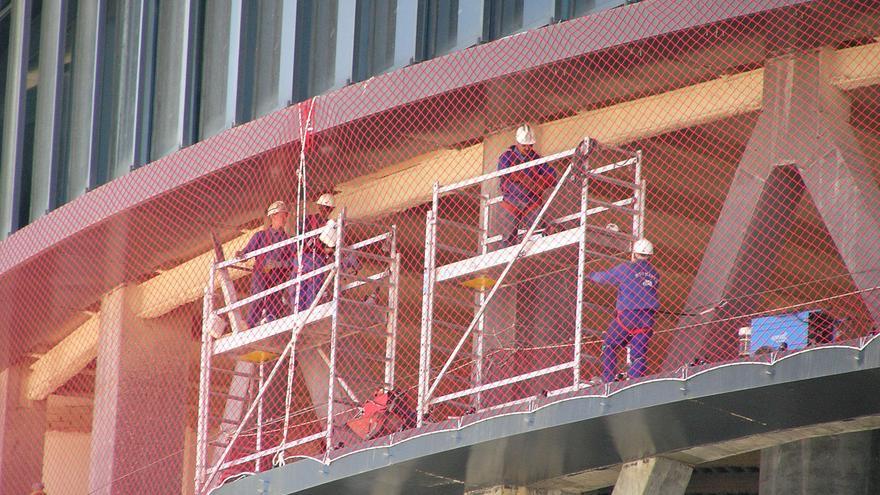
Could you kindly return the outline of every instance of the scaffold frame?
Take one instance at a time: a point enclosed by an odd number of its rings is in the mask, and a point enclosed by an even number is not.
[[[221,483],[224,472],[251,463],[256,472],[262,469],[261,463],[269,459],[276,465],[285,463],[285,451],[301,445],[320,441],[325,452],[332,449],[335,424],[334,403],[339,400],[337,393],[344,393],[353,404],[361,403],[360,399],[337,369],[338,339],[358,333],[357,329],[340,321],[341,308],[349,303],[360,303],[346,298],[352,289],[366,286],[378,290],[387,288],[387,305],[371,303],[384,317],[383,329],[368,334],[384,338],[384,355],[381,376],[376,377],[376,383],[389,389],[395,386],[397,323],[400,259],[395,225],[360,242],[346,243],[348,221],[344,208],[336,222],[338,243],[328,264],[305,273],[296,273],[291,279],[239,300],[228,273],[229,269],[257,256],[317,239],[325,229],[316,229],[226,261],[221,250],[210,268],[209,283],[204,292],[196,461],[196,493],[206,494]],[[297,353],[313,349],[327,367],[326,403],[313,406],[327,408],[321,431],[300,436],[288,436],[291,409],[290,398]],[[298,298],[301,283],[319,275],[325,278],[308,308],[247,329],[239,313],[244,306],[279,291],[295,289]],[[264,414],[263,397],[270,384],[277,379],[286,359],[288,364],[287,385],[283,437],[276,445],[271,443],[263,436]],[[232,448],[249,422],[253,423],[255,441],[251,453],[231,457]],[[255,363],[236,356],[263,346],[279,353]],[[310,326],[321,322],[329,323],[329,335],[322,334],[327,341],[305,342]],[[346,267],[347,259],[370,259],[369,273],[359,273]],[[228,390],[219,392],[211,376],[218,372],[229,376]],[[211,395],[226,399],[219,415],[211,410]],[[224,304],[215,305],[215,285],[219,285]],[[224,369],[220,363],[228,363],[231,356],[234,363],[232,369]],[[320,348],[329,345],[329,354]]]
[[[501,405],[482,406],[481,395],[486,391],[566,370],[572,371],[571,384],[562,390],[545,391],[549,396],[583,387],[581,376],[585,267],[590,259],[605,258],[618,262],[625,259],[601,251],[588,249],[590,233],[612,238],[627,244],[626,255],[630,255],[634,241],[644,237],[645,183],[642,177],[642,154],[640,150],[631,152],[613,146],[601,145],[588,136],[574,148],[518,165],[447,185],[434,184],[431,209],[426,213],[426,234],[420,349],[420,366],[418,390],[418,419],[420,427],[436,405],[455,402],[465,413],[497,408]],[[571,360],[525,373],[485,382],[483,374],[485,311],[517,261],[575,245],[577,250],[576,316],[573,331]],[[516,245],[493,249],[492,244],[501,241],[501,235],[489,236],[491,208],[502,202],[504,197],[478,193],[480,213],[479,227],[460,225],[477,232],[478,253],[469,255],[462,250],[447,250],[467,257],[442,265],[437,264],[437,251],[447,249],[438,242],[438,225],[444,223],[440,202],[441,197],[458,193],[467,188],[482,186],[498,178],[544,164],[561,163],[568,162],[564,172],[544,202],[537,216]],[[488,291],[479,289],[474,296],[474,316],[437,371],[432,362],[436,346],[433,340],[433,331],[438,322],[434,314],[439,284],[501,268],[501,272]],[[579,208],[577,212],[545,221],[550,225],[557,225],[562,230],[535,237],[535,233],[565,182],[580,179]],[[447,376],[451,366],[469,340],[473,340],[471,384],[454,392],[437,395],[438,387]],[[589,224],[587,219],[603,212],[621,210],[633,216],[630,233]],[[626,187],[632,192],[628,197],[606,202],[589,197],[589,183],[591,179]],[[590,163],[597,147],[623,155],[627,157],[592,169]],[[630,173],[631,180],[622,180],[605,175],[622,169]],[[565,228],[565,224],[577,221],[576,226]]]

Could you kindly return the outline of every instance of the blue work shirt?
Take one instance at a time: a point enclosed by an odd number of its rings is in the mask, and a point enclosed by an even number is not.
[[[289,269],[294,265],[293,250],[293,246],[290,245],[259,255],[255,259],[254,265],[255,273],[261,274],[267,261],[271,261],[275,262],[276,268],[282,268]],[[283,229],[274,229],[268,226],[268,228],[258,231],[253,235],[243,250],[245,254],[255,251],[290,238]]]
[[[525,208],[540,203],[542,199],[541,195],[531,191],[511,178],[513,174],[500,177],[500,187],[505,201],[518,208]],[[524,154],[514,145],[503,152],[498,159],[497,170],[501,170],[542,158],[533,148]],[[533,178],[538,178],[545,176],[555,178],[557,173],[552,167],[545,163],[527,169],[519,172]]]
[[[587,276],[596,283],[612,285],[618,287],[616,310],[620,313],[637,310],[659,310],[659,299],[658,294],[660,282],[659,274],[649,261],[644,259],[620,264],[606,271],[594,272]]]

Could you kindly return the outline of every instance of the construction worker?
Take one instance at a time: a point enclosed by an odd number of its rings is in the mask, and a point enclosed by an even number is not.
[[[331,221],[330,217],[335,205],[335,197],[330,193],[324,193],[315,201],[316,212],[305,217],[304,232],[324,228],[322,235],[307,239],[303,247],[300,270],[301,275],[325,266],[329,260],[335,246],[335,241],[331,247],[326,242],[328,238],[330,229],[334,229],[336,223]],[[315,276],[301,282],[299,294],[298,310],[302,311],[308,308],[316,296],[324,280],[324,276]],[[291,287],[291,301],[295,294],[295,287]],[[324,241],[320,238],[324,236]]]
[[[294,264],[294,259],[292,247],[285,247],[259,255],[255,259],[251,281],[251,294],[258,293],[289,280],[291,271]],[[282,201],[274,201],[267,209],[265,227],[253,235],[243,250],[237,252],[237,257],[288,239],[286,226],[289,215],[289,209],[286,203]],[[283,316],[285,307],[283,291],[278,291],[255,301],[250,304],[246,320],[249,327],[253,327],[264,321],[270,321]]]
[[[557,183],[556,171],[548,164],[541,164],[530,168],[503,176],[500,180],[500,187],[503,197],[500,210],[498,227],[502,236],[502,246],[506,247],[516,243],[518,229],[527,229],[531,226],[540,210],[543,200],[543,193]],[[516,131],[516,142],[501,154],[497,163],[497,170],[501,170],[542,158],[533,148],[536,141],[534,133],[529,124],[523,124]]]
[[[603,381],[609,382],[615,379],[617,364],[617,349],[630,345],[631,365],[627,376],[634,378],[643,376],[646,371],[648,342],[653,333],[656,312],[659,308],[658,292],[660,283],[660,276],[649,260],[654,253],[654,248],[651,242],[643,238],[636,241],[633,246],[631,262],[620,264],[606,271],[592,273],[588,275],[589,279],[600,284],[617,286],[616,314],[603,338],[601,363]]]

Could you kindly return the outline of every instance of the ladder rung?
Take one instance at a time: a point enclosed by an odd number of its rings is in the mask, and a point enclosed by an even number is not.
[[[431,320],[433,324],[441,326],[455,330],[461,331],[462,333],[467,330],[467,327],[457,324],[435,318]]]
[[[469,386],[473,385],[471,379],[466,377],[462,377],[455,374],[448,374],[443,377],[455,382],[461,385]]]
[[[460,248],[446,244],[440,243],[436,244],[437,249],[462,255],[470,257],[476,257],[479,253]]]
[[[470,225],[460,222],[452,220],[440,218],[438,221],[440,223],[456,227],[460,229],[467,230],[477,233],[483,232],[483,229],[479,227]]]
[[[228,446],[230,444],[227,442],[219,439],[215,439],[208,442],[209,445],[215,447],[224,448]]]
[[[639,190],[640,188],[639,184],[611,177],[601,174],[589,174],[588,178],[592,179],[629,188],[635,190]]]
[[[375,380],[371,380],[367,377],[361,376],[353,376],[336,373],[337,380],[342,380],[351,388],[355,389],[362,388],[366,386],[369,386],[373,388],[378,388],[378,385],[385,384],[381,378]],[[341,400],[337,398],[337,402],[341,402]]]
[[[210,368],[212,372],[217,372],[230,375],[237,376],[252,379],[256,377],[252,374],[244,373],[238,371],[221,368],[215,368]]]
[[[370,325],[364,326],[342,323],[338,323],[338,326],[351,331],[369,333],[383,337],[388,337],[388,332],[386,326],[386,322],[377,322]]]
[[[458,407],[467,411],[468,410],[475,409],[473,405],[467,402],[456,400],[450,400],[444,403],[447,404],[451,405],[455,407]]]
[[[454,348],[447,347],[442,345],[432,344],[433,349],[445,352],[448,354],[452,354]],[[474,360],[478,357],[474,354],[464,350],[463,349],[459,351],[458,356],[468,358]]]
[[[458,189],[453,192],[453,194],[464,196],[469,196],[475,199],[479,200],[483,199],[487,200],[490,198],[486,195],[481,193],[477,193],[471,192],[466,189]]]
[[[210,392],[210,396],[211,395],[227,399],[227,400],[231,400],[243,402],[246,402],[248,399],[245,397],[234,395],[222,392],[213,392],[214,391]]]
[[[384,287],[390,287],[391,284],[390,281],[384,280],[388,278],[388,273],[384,272],[381,277],[376,278],[372,278],[364,277],[358,275],[342,272],[341,277],[351,280],[359,281],[365,284],[369,284],[378,285]]]
[[[454,297],[440,294],[435,291],[434,298],[441,299],[450,302],[460,307],[469,309],[474,310],[480,307],[479,305]]]
[[[372,302],[362,301],[341,297],[339,297],[338,301],[359,306],[374,310],[378,310],[386,313],[390,313],[391,309],[386,306],[376,304]]]
[[[215,416],[210,417],[213,421],[225,424],[238,425],[239,421],[234,420],[227,418]]]
[[[389,263],[393,261],[393,258],[388,256],[372,253],[367,252],[359,250],[347,248],[342,248],[343,252],[351,253],[357,256],[361,256],[373,259],[377,261],[381,261]]]
[[[624,240],[630,241],[634,241],[638,239],[634,235],[623,232],[617,232],[606,228],[601,226],[593,225],[588,225],[585,226],[587,230],[599,233]]]
[[[597,200],[593,199],[589,199],[589,202],[595,205],[611,210],[629,214],[632,215],[637,215],[641,213],[638,210],[628,207],[614,204],[614,203]]]
[[[591,255],[597,257],[606,259],[618,262],[624,261],[622,258],[616,257],[612,255],[599,252],[590,250],[585,250],[586,255]]]
[[[357,349],[351,348],[347,348],[343,346],[339,346],[338,349],[341,352],[350,356],[356,356],[361,357],[375,361],[380,362],[388,362],[390,359],[383,355],[379,355],[371,353],[364,352]]]

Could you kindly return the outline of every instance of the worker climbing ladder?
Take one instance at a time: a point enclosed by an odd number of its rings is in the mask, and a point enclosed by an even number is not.
[[[633,243],[644,234],[645,185],[641,175],[641,153],[601,145],[587,137],[574,148],[556,154],[445,186],[434,185],[431,211],[427,212],[418,403],[420,424],[434,409],[443,409],[447,415],[464,414],[499,405],[497,400],[485,401],[484,394],[544,376],[570,370],[572,378],[568,386],[544,393],[555,394],[583,387],[581,366],[584,311],[584,281],[587,264],[599,260],[621,261],[629,258]],[[551,266],[558,267],[566,263],[577,268],[576,313],[567,347],[570,351],[566,359],[521,374],[491,375],[487,374],[487,312],[500,288],[513,286],[529,277],[541,277]],[[502,197],[486,193],[499,178],[543,164],[566,168],[533,222],[514,245],[504,246],[500,235],[491,235],[492,213],[501,207]],[[477,222],[447,213],[452,196],[474,203],[480,215]],[[577,201],[568,201],[571,211],[558,211],[565,195],[580,195]]]
[[[220,250],[212,267],[204,299],[198,423],[196,484],[199,493],[206,493],[224,480],[241,473],[259,471],[285,462],[287,455],[320,455],[348,439],[345,424],[376,388],[394,388],[395,381],[399,264],[395,229],[346,221],[344,211],[336,223],[338,241],[332,259],[324,266],[240,299],[227,273],[230,268],[239,267],[251,258],[321,236],[321,228],[227,261]],[[296,293],[302,283],[315,277],[322,281],[318,293],[307,309],[246,329],[239,314],[244,306],[279,291]],[[349,228],[356,227],[359,233],[368,232],[368,239],[354,243],[346,243]],[[223,303],[215,306],[215,284],[219,285]],[[309,407],[296,407],[308,402]]]

